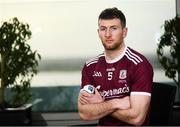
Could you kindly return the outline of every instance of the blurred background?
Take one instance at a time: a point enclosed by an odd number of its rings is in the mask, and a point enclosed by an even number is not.
[[[127,20],[128,34],[125,40],[126,45],[129,46],[145,55],[152,65],[154,70],[154,82],[163,82],[173,84],[173,81],[165,76],[164,71],[157,59],[156,51],[160,36],[163,34],[163,30],[162,26],[165,20],[171,19],[175,17],[176,13],[180,14],[180,0],[0,0],[0,24],[4,21],[17,17],[21,22],[28,23],[32,32],[32,37],[28,42],[31,46],[32,50],[37,50],[37,52],[41,54],[42,58],[39,67],[39,72],[33,79],[31,84],[33,96],[32,101],[39,99],[43,101],[33,105],[32,110],[32,125],[70,125],[87,124],[86,122],[80,120],[77,110],[77,100],[81,83],[81,70],[86,60],[90,59],[103,52],[103,47],[97,33],[98,25],[98,17],[102,10],[111,7],[116,7],[124,12]],[[176,112],[173,112],[177,122],[179,122],[179,114],[176,118]]]
[[[126,44],[144,54],[152,64],[154,68],[154,81],[168,82],[172,80],[165,77],[164,72],[157,61],[156,51],[158,39],[163,32],[162,26],[165,20],[175,17],[176,13],[176,9],[175,0],[0,0],[0,21],[5,21],[17,16],[20,21],[28,23],[32,32],[32,37],[29,42],[33,50],[37,50],[41,54],[42,58],[39,68],[40,72],[36,75],[32,81],[32,86],[36,87],[43,86],[80,86],[81,82],[81,70],[83,65],[86,60],[95,56],[103,52],[103,48],[97,34],[97,22],[98,16],[103,9],[110,7],[116,7],[123,11],[127,19],[128,35],[126,39]]]

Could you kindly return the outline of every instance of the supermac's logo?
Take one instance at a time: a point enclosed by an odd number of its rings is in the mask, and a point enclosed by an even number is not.
[[[127,76],[127,70],[120,70],[119,77],[119,79],[125,79]]]

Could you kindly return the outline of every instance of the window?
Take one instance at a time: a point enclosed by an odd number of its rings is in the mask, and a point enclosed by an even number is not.
[[[131,47],[132,47],[145,54],[154,66],[155,70],[154,80],[159,81],[163,80],[168,81],[172,81],[164,76],[164,72],[156,68],[157,61],[156,60],[156,41],[162,32],[161,27],[165,20],[174,17],[176,12],[175,5],[175,0],[97,0],[28,0],[0,0],[0,20],[7,20],[13,17],[18,17],[22,21],[29,23],[30,26],[33,33],[30,41],[32,48],[38,50],[42,56],[42,60],[40,66],[40,73],[34,77],[32,85],[36,86],[71,85],[80,85],[80,74],[81,67],[85,60],[95,56],[103,51],[103,48],[97,34],[97,19],[100,12],[107,7],[117,7],[125,13],[127,19],[128,35],[126,39],[126,44]]]

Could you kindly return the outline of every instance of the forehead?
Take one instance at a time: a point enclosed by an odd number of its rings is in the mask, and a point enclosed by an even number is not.
[[[113,19],[101,19],[98,21],[98,25],[101,26],[106,26],[104,27],[113,26],[121,26],[121,21],[119,19],[115,18]]]

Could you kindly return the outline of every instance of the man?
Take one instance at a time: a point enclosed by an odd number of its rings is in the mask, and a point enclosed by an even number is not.
[[[95,88],[95,93],[91,94],[82,89],[80,92],[78,100],[78,108],[81,119],[86,120],[99,120],[99,125],[107,126],[108,125],[112,126],[129,125],[148,125],[149,119],[148,120],[151,97],[151,91],[153,76],[153,71],[152,67],[145,57],[136,51],[125,45],[124,39],[127,35],[126,20],[125,16],[121,11],[116,8],[108,8],[103,11],[99,16],[98,23],[98,33],[104,47],[104,52],[98,56],[86,62],[82,71],[82,88],[88,84],[92,84]]]

